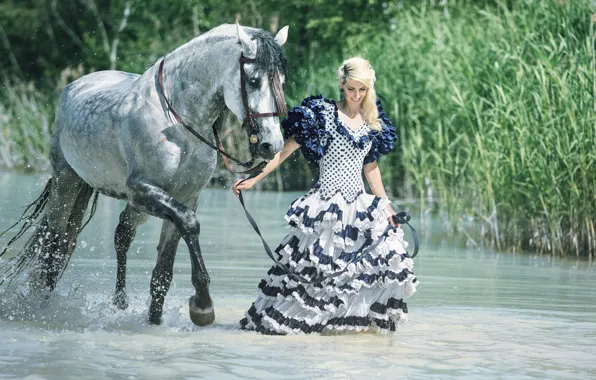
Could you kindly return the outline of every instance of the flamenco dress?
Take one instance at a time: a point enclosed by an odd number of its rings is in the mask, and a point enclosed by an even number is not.
[[[290,110],[288,116],[282,123],[284,138],[294,137],[306,159],[318,163],[320,176],[308,193],[293,202],[285,217],[291,231],[273,252],[282,265],[308,280],[347,269],[341,275],[326,280],[319,284],[303,283],[289,276],[279,267],[273,266],[258,286],[257,298],[240,322],[241,328],[267,334],[281,335],[373,330],[381,333],[394,332],[397,325],[407,321],[407,299],[415,292],[418,281],[412,270],[414,263],[406,251],[407,243],[400,228],[393,230],[376,248],[354,263],[348,264],[378,239],[387,226],[390,200],[365,193],[362,175],[363,165],[377,160],[381,154],[390,153],[398,139],[394,127],[377,100],[381,131],[372,130],[365,122],[355,131],[347,127],[339,118],[336,103],[321,96],[312,96],[303,100],[301,105]]]

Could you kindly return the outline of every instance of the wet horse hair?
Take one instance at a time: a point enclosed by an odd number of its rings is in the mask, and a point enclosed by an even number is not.
[[[42,192],[38,198],[24,208],[25,210],[19,220],[2,232],[0,236],[1,237],[21,223],[20,229],[16,235],[12,237],[0,253],[0,259],[7,253],[12,244],[13,244],[34,225],[35,222],[42,213],[49,200],[50,191],[52,182],[51,177],[46,184]],[[25,270],[30,262],[36,257],[31,251],[26,254],[14,256],[7,261],[7,266],[0,275],[0,286],[8,279],[9,284]],[[33,236],[31,236],[25,246],[32,244]],[[28,214],[26,213],[34,206],[36,207]]]
[[[38,198],[24,207],[25,209],[19,220],[2,232],[0,234],[0,238],[8,232],[20,224],[20,228],[16,235],[12,237],[0,252],[0,259],[2,259],[9,251],[13,244],[38,222],[41,224],[45,223],[42,216],[49,200],[52,183],[53,178],[49,178],[42,192]],[[9,287],[38,257],[39,250],[33,249],[37,236],[33,234],[27,241],[22,249],[22,254],[13,256],[5,261],[0,273],[0,286],[6,283]],[[76,232],[77,237],[80,234],[91,220],[96,212],[99,192],[94,191],[92,205],[87,219]],[[64,263],[61,267],[58,273],[58,281],[61,277],[67,266],[71,256],[69,255]],[[32,208],[34,209],[28,214],[26,213]]]

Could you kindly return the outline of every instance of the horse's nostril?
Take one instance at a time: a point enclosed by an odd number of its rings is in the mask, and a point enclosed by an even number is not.
[[[269,154],[271,153],[275,153],[274,150],[273,146],[269,143],[265,142],[261,144],[261,150],[265,153]]]

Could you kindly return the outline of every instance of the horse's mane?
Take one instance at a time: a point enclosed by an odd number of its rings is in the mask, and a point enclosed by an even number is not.
[[[247,34],[257,41],[258,45],[255,65],[257,69],[265,71],[271,76],[275,70],[285,75],[286,72],[287,62],[283,49],[274,39],[272,35],[260,29],[245,28]]]
[[[283,48],[277,43],[272,35],[260,29],[248,27],[242,27],[245,31],[252,39],[257,41],[257,51],[256,60],[254,64],[257,71],[265,72],[271,76],[276,71],[284,75],[286,74],[287,60],[285,56]],[[231,28],[236,26],[232,24],[223,24],[200,36],[195,39],[207,43],[215,43],[236,38],[234,29],[234,34],[229,34]]]

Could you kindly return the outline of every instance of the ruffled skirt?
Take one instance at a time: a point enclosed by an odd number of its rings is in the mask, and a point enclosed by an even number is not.
[[[345,273],[317,284],[302,283],[290,277],[280,268],[273,266],[259,285],[258,297],[240,322],[243,329],[278,335],[293,334],[312,334],[329,332],[374,330],[383,333],[395,331],[397,325],[407,321],[407,305],[405,301],[415,292],[418,282],[413,272],[413,262],[405,250],[407,243],[403,239],[403,231],[399,228],[392,232],[373,250],[367,253],[355,263],[348,264],[374,242],[383,232],[388,223],[386,210],[389,200],[362,193],[352,202],[347,202],[340,193],[327,200],[321,199],[319,193],[314,191],[295,201],[292,205],[286,217],[292,231],[283,240],[276,250],[278,260],[293,272],[308,280],[321,275],[329,275],[345,269]]]

